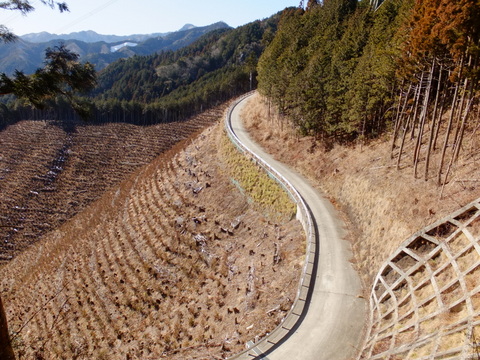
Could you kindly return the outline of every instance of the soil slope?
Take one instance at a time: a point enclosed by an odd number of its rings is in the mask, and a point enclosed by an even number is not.
[[[185,122],[161,124],[145,127],[122,123],[112,123],[101,125],[93,125],[83,122],[24,121],[11,125],[0,131],[0,263],[7,261],[37,241],[46,233],[55,229],[97,199],[107,190],[117,185],[136,169],[147,164],[179,141],[187,138],[207,125],[215,123],[223,112],[225,104]]]
[[[12,332],[20,332],[14,339],[15,349],[20,359],[42,358],[49,359],[210,359],[223,358],[243,350],[247,341],[257,339],[273,329],[289,310],[296,293],[305,250],[303,232],[299,222],[256,203],[244,193],[236,181],[232,181],[222,126],[217,124],[200,135],[158,157],[102,196],[57,229],[48,233],[1,268],[0,289]]]

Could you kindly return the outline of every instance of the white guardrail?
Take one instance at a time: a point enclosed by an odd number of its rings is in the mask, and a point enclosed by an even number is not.
[[[255,92],[250,92],[236,99],[229,108],[226,115],[225,124],[226,130],[229,137],[239,150],[247,155],[258,164],[275,180],[284,188],[292,199],[297,205],[297,219],[302,223],[306,236],[306,250],[305,263],[301,275],[296,297],[290,310],[280,324],[270,333],[256,343],[250,340],[247,344],[247,349],[229,358],[229,360],[234,360],[253,359],[259,357],[267,360],[266,355],[282,343],[297,329],[306,313],[313,288],[317,266],[318,256],[318,248],[316,231],[311,214],[305,202],[295,187],[276,170],[259,157],[243,144],[235,133],[231,123],[231,116],[233,111],[238,104]]]

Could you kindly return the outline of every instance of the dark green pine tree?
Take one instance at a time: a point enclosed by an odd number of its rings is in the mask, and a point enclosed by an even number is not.
[[[293,8],[284,11],[280,20],[276,35],[259,60],[258,67],[258,71],[259,91],[272,100],[275,105],[279,107],[280,111],[286,111],[286,105],[289,101],[287,93],[290,89],[291,83],[298,74],[304,60],[301,56],[300,52],[303,46],[301,38],[301,32],[303,31],[304,36],[308,36],[307,30],[303,28],[302,19],[303,9]]]
[[[348,50],[341,54],[344,45],[339,45],[345,31],[348,19],[355,10],[357,1],[345,0],[329,0],[320,5],[314,7],[304,14],[304,27],[311,30],[312,35],[304,52],[309,55],[308,62],[298,80],[300,99],[295,105],[300,121],[300,127],[303,132],[315,133],[323,138],[332,136],[336,137],[339,132],[341,117],[341,95],[344,90],[339,74],[344,72],[343,66],[349,60],[343,57],[349,57]]]
[[[348,80],[348,91],[346,95],[346,103],[344,115],[349,121],[351,130],[356,132],[363,139],[372,138],[388,128],[395,114],[391,111],[394,100],[393,95],[396,84],[395,72],[397,67],[397,60],[401,55],[399,47],[398,30],[402,25],[411,6],[408,1],[400,0],[386,1],[377,11],[365,15],[364,27],[369,36],[352,74]]]
[[[89,108],[87,105],[76,98],[75,93],[85,93],[93,89],[96,84],[96,73],[93,67],[90,63],[82,64],[78,61],[79,55],[72,52],[63,45],[51,49],[46,49],[46,57],[45,66],[29,76],[20,71],[16,71],[13,77],[9,77],[4,73],[0,73],[0,95],[12,94],[19,98],[27,100],[33,105],[38,108],[44,108],[48,101],[60,96],[64,96],[74,109],[83,117],[88,117],[89,113]]]

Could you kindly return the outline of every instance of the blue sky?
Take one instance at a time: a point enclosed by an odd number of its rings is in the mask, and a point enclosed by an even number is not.
[[[38,0],[30,0],[31,4],[35,7],[35,11],[23,16],[16,12],[0,10],[0,22],[18,35],[46,31],[51,33],[60,34],[86,30],[92,30],[102,34],[109,34],[124,35],[174,31],[188,23],[198,26],[208,25],[218,21],[223,21],[231,26],[236,27],[258,19],[266,18],[287,7],[299,5],[300,0],[205,0],[201,1],[185,0],[66,0],[71,12],[60,14],[57,10],[53,10],[43,4]]]

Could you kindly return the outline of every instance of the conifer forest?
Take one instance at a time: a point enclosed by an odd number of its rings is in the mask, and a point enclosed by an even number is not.
[[[274,108],[294,124],[300,134],[313,135],[327,144],[365,142],[386,134],[392,134],[392,157],[399,168],[406,157],[412,157],[415,177],[435,178],[439,185],[447,182],[450,169],[458,158],[464,137],[477,135],[479,125],[478,87],[480,16],[480,4],[471,0],[387,0],[382,2],[367,0],[311,0],[296,7],[287,8],[267,19],[259,20],[235,29],[221,29],[210,32],[189,46],[176,51],[167,51],[147,56],[135,56],[115,62],[99,73],[97,89],[83,97],[90,105],[90,122],[124,122],[143,125],[184,120],[224,101],[256,88]],[[0,109],[0,124],[23,119],[59,119],[77,116],[66,101],[54,97],[48,110],[38,110],[28,103],[8,97]],[[430,158],[433,151],[441,151],[441,163],[432,167]],[[413,141],[415,145],[407,150],[405,144]]]

